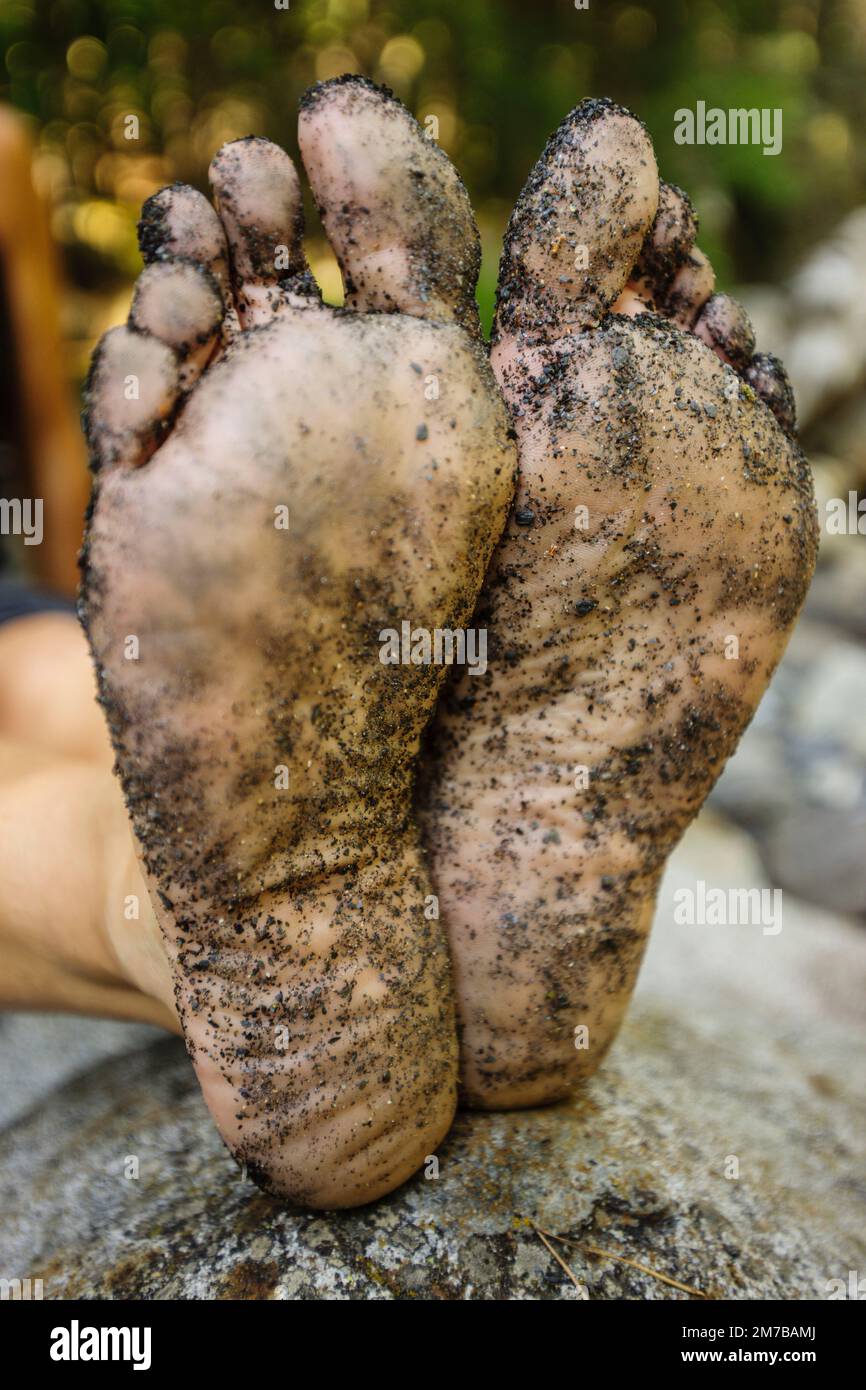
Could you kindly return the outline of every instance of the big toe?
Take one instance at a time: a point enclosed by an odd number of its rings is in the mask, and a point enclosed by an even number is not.
[[[466,189],[448,157],[391,92],[353,74],[314,86],[303,98],[299,122],[299,140],[305,167],[329,238],[342,269],[347,306],[358,311],[394,312],[459,324],[473,332],[479,332],[474,292],[480,264],[480,243]]]
[[[529,333],[543,342],[597,324],[623,291],[656,216],[659,196],[658,174],[651,140],[640,120],[608,100],[589,100],[576,107],[554,132],[521,193],[509,223],[501,261],[496,324],[496,337]]]

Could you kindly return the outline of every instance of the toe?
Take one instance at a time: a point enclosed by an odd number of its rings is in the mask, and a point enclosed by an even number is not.
[[[771,353],[756,353],[743,373],[746,380],[773,413],[784,431],[791,437],[796,433],[796,409],[793,389],[786,371],[781,361]]]
[[[656,307],[661,307],[677,272],[685,265],[693,249],[698,230],[697,216],[688,195],[676,186],[661,182],[659,186],[659,200],[657,213],[630,280],[639,295]]]
[[[138,227],[139,246],[146,266],[163,259],[182,259],[198,263],[213,275],[227,300],[229,292],[228,257],[223,227],[212,206],[202,194],[188,185],[176,183],[152,195],[144,204]]]
[[[225,144],[217,153],[210,166],[209,177],[229,246],[231,277],[241,323],[245,327],[268,322],[284,310],[317,301],[319,295],[305,260],[303,246],[303,203],[299,179],[290,157],[278,146],[267,139],[251,136]]]
[[[137,281],[129,317],[129,326],[141,333],[150,334],[174,350],[180,362],[180,387],[187,391],[202,372],[213,349],[223,314],[223,302],[218,284],[213,275],[198,263],[183,261],[159,261],[147,266]]]
[[[743,306],[727,294],[721,293],[712,296],[703,307],[694,325],[694,334],[715,351],[719,357],[741,371],[748,365],[755,351],[755,334],[750,320]]]
[[[500,271],[496,337],[526,332],[542,340],[594,325],[616,302],[627,282],[656,216],[659,194],[658,175],[651,141],[643,125],[631,114],[609,101],[589,100],[577,107],[553,134],[517,202],[507,230]]]
[[[110,331],[102,338],[95,351],[84,393],[84,426],[93,471],[124,465],[134,467],[146,461],[162,441],[167,423],[180,397],[180,361],[173,349],[156,337],[122,326]]]
[[[225,307],[218,280],[202,263],[192,260],[156,259],[146,266],[136,283],[127,325],[110,331],[97,346],[85,389],[84,427],[94,471],[114,465],[139,466],[147,460],[163,440],[169,422],[181,401],[202,373],[216,347]]]
[[[712,265],[704,253],[695,247],[690,252],[681,268],[676,272],[664,296],[663,310],[681,328],[690,330],[704,305],[715,292],[715,275]]]
[[[447,156],[391,93],[355,75],[317,84],[303,97],[299,122],[299,138],[303,160],[327,233],[342,269],[347,305],[357,311],[398,312],[429,319],[457,322],[474,333],[479,331],[474,293],[480,262],[480,242],[465,187]]]

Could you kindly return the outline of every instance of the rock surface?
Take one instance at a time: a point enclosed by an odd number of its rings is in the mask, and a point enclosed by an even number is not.
[[[812,806],[788,810],[774,825],[767,835],[766,857],[775,881],[803,896],[826,904],[838,912],[866,915],[866,811]]]
[[[835,601],[831,577],[840,567],[835,564],[807,601],[806,610],[771,687],[711,797],[711,803],[753,833],[774,882],[791,893],[844,914],[866,915],[866,688],[866,649],[851,639],[852,624],[843,621]],[[853,565],[848,562],[841,577],[851,583]]]
[[[3,1072],[15,1075],[0,1136],[0,1268],[6,1277],[43,1278],[44,1297],[224,1299],[685,1299],[692,1296],[658,1275],[724,1299],[825,1297],[827,1281],[866,1268],[864,1088],[866,937],[855,925],[785,896],[783,930],[773,937],[757,926],[677,926],[673,892],[702,878],[714,886],[760,887],[763,875],[747,837],[705,814],[674,857],[661,898],[654,937],[629,1020],[607,1061],[579,1101],[547,1110],[508,1115],[462,1115],[438,1153],[439,1177],[419,1177],[374,1207],[347,1213],[300,1213],[263,1196],[237,1172],[212,1129],[181,1044],[144,1028],[15,1015],[0,1030]],[[528,1221],[578,1244],[553,1243],[582,1290],[554,1260]],[[657,1273],[587,1252],[587,1246],[624,1257]]]

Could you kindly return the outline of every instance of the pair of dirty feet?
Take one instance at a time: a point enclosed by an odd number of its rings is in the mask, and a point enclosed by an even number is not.
[[[87,427],[97,477],[83,562],[82,606],[129,812],[175,982],[175,1002],[205,1098],[230,1149],[263,1186],[314,1207],[358,1204],[389,1191],[416,1170],[448,1131],[459,1091],[470,1106],[521,1107],[564,1098],[597,1064],[617,1031],[640,964],[663,863],[739,739],[783,650],[812,572],[817,537],[808,469],[793,440],[790,392],[778,363],[758,355],[743,310],[714,289],[686,195],[659,182],[651,142],[639,121],[607,101],[581,104],[551,137],[514,210],[504,247],[492,354],[481,338],[474,298],[480,246],[464,187],[449,161],[391,94],[356,76],[318,85],[303,99],[298,134],[309,181],[344,276],[346,308],[323,306],[303,258],[301,187],[286,154],[255,137],[223,147],[210,169],[217,211],[192,188],[171,186],[146,204],[140,232],[145,262],[127,324],[101,341],[89,381]],[[466,630],[488,654],[442,690],[447,666],[427,649],[437,634]]]

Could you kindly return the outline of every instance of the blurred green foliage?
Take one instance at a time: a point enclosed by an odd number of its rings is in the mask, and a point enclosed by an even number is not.
[[[389,84],[420,118],[437,116],[440,141],[461,169],[479,215],[486,251],[480,296],[488,319],[492,300],[497,244],[511,205],[551,128],[585,95],[609,95],[640,113],[652,132],[663,176],[690,189],[702,216],[702,241],[723,280],[774,279],[849,207],[866,201],[863,130],[866,123],[866,3],[862,0],[590,0],[586,11],[565,0],[289,0],[188,0],[1,0],[0,46],[5,59],[0,96],[31,117],[38,150],[35,175],[53,204],[55,233],[67,250],[77,283],[97,285],[137,270],[134,227],[140,201],[162,183],[181,178],[205,188],[208,159],[222,140],[251,132],[269,135],[294,153],[297,98],[310,82],[353,69]],[[756,146],[678,147],[673,140],[675,111],[700,100],[713,107],[780,107],[784,114],[784,152],[770,159]],[[313,220],[313,262],[334,296],[334,273]],[[129,114],[138,116],[138,139],[127,139]]]

